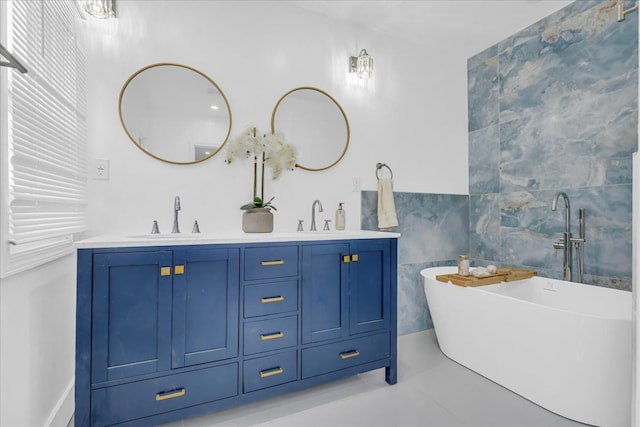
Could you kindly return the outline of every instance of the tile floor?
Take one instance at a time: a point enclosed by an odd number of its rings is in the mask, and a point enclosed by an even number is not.
[[[165,425],[165,427],[239,427],[248,426],[275,427],[336,427],[340,426],[359,427],[574,427],[585,426],[552,413],[513,393],[449,359],[440,352],[433,329],[400,337],[399,344],[398,384],[389,387],[384,380],[384,369],[374,371],[309,389],[211,414]]]

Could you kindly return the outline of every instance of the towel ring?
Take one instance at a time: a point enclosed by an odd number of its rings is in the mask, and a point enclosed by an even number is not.
[[[393,179],[393,173],[390,167],[384,163],[377,163],[376,166],[376,177],[378,180],[380,179],[379,174],[378,175],[380,169],[384,167],[385,168],[387,168],[391,176],[391,179]]]

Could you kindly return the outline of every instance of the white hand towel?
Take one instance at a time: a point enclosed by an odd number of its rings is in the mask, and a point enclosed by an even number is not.
[[[393,194],[393,181],[389,178],[378,179],[378,228],[382,230],[390,229],[398,226],[398,223]]]

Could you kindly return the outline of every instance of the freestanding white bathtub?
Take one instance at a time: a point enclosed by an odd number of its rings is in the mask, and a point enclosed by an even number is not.
[[[455,267],[438,267],[422,270],[425,291],[440,348],[448,357],[541,406],[562,416],[588,424],[606,427],[629,427],[631,420],[631,374],[632,370],[631,331],[632,300],[629,292],[538,277],[523,280],[476,287],[464,287],[437,281],[435,275],[456,273]]]

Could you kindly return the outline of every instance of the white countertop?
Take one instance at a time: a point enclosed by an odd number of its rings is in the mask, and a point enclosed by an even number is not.
[[[400,233],[360,230],[344,230],[346,231],[288,232],[256,233],[232,232],[209,233],[195,234],[190,233],[170,234],[106,235],[98,236],[76,242],[77,249],[163,246],[197,245],[206,244],[232,244],[305,241],[319,241],[365,239],[388,238],[400,238]]]

